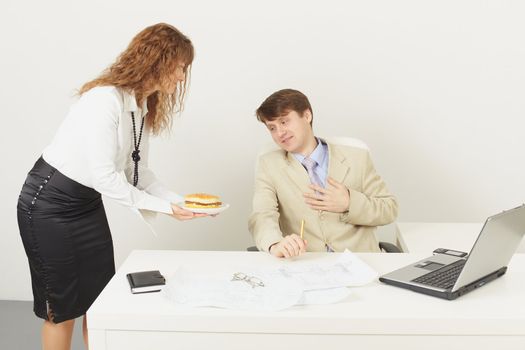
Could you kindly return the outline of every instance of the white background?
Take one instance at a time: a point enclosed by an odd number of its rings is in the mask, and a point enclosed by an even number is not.
[[[522,203],[525,197],[525,43],[525,3],[520,1],[283,1],[106,1],[39,1],[3,0],[0,13],[0,87],[1,115],[0,141],[1,177],[0,216],[1,222],[0,299],[31,300],[30,275],[16,223],[16,201],[25,176],[51,138],[74,99],[75,90],[98,75],[125,48],[133,36],[145,27],[158,22],[172,23],[191,38],[197,51],[185,113],[175,121],[171,134],[152,141],[151,166],[165,183],[181,194],[200,191],[217,193],[232,207],[217,218],[181,223],[165,215],[154,225],[160,235],[155,238],[130,210],[105,200],[114,240],[117,267],[133,249],[242,250],[253,243],[246,227],[250,211],[255,157],[259,148],[271,140],[266,129],[255,120],[254,111],[271,92],[288,87],[301,90],[309,97],[314,109],[314,128],[318,136],[353,136],[368,142],[376,167],[400,202],[399,221],[454,222],[482,222],[487,216]]]

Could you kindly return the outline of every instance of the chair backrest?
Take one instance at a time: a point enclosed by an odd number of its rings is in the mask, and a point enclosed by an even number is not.
[[[370,151],[370,150],[367,144],[363,141],[359,139],[351,137],[347,137],[335,136],[334,137],[330,137],[322,138],[325,140],[329,143],[334,144],[354,147],[364,149],[368,151]]]
[[[367,144],[361,140],[356,138],[350,137],[333,136],[331,137],[320,137],[329,143],[334,144],[354,147],[364,149],[370,152],[370,150]],[[269,152],[279,149],[280,148],[272,141],[265,144],[260,150],[257,155],[255,167],[257,168],[259,157]]]
[[[329,143],[334,144],[340,145],[351,146],[358,148],[364,149],[370,152],[368,145],[363,141],[359,139],[351,137],[337,136],[330,137],[320,137]],[[255,165],[255,169],[256,171],[259,163],[259,158],[263,155],[269,152],[280,149],[278,148],[280,147],[276,145],[274,141],[270,141],[262,146],[257,155]]]

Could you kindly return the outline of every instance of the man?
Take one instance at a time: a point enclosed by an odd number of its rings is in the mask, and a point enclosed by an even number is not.
[[[367,252],[379,252],[379,247],[375,235],[375,226],[388,224],[395,220],[398,208],[396,200],[388,191],[384,182],[376,172],[367,149],[331,144],[315,136],[312,128],[313,114],[311,106],[306,96],[297,90],[285,89],[274,93],[266,99],[256,111],[257,118],[266,125],[274,141],[281,148],[261,155],[256,172],[253,211],[249,219],[249,228],[259,250],[270,252],[274,256],[287,258],[297,256],[306,251],[343,251],[347,248],[352,251]],[[303,238],[300,234],[302,219],[305,223]]]

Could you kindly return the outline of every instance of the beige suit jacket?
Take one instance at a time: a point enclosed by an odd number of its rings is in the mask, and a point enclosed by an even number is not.
[[[385,184],[374,168],[368,150],[347,146],[328,144],[329,154],[328,176],[345,185],[349,189],[350,201],[348,211],[344,213],[337,213],[313,210],[304,201],[303,193],[309,192],[310,179],[305,169],[293,155],[281,149],[269,152],[260,156],[256,172],[252,214],[249,219],[249,229],[259,250],[267,251],[271,245],[281,240],[283,236],[300,232],[301,220],[305,219],[304,237],[308,242],[307,251],[326,251],[326,244],[336,251],[343,251],[347,248],[356,252],[379,252],[378,244],[375,234],[375,226],[388,224],[394,221],[397,215],[398,208],[396,199],[389,192]]]

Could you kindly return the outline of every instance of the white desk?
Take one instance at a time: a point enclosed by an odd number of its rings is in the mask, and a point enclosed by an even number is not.
[[[90,350],[113,349],[156,349],[240,349],[245,350],[266,349],[372,349],[473,349],[525,349],[525,285],[522,281],[525,273],[525,254],[515,254],[506,275],[454,301],[443,300],[375,282],[364,287],[354,288],[352,296],[338,304],[311,306],[298,306],[278,312],[244,312],[213,308],[181,309],[157,293],[134,295],[130,293],[125,274],[135,270],[158,269],[168,277],[182,264],[201,271],[269,266],[294,262],[276,259],[265,253],[250,252],[133,251],[88,312]],[[426,254],[370,254],[358,255],[381,274],[423,258]],[[338,253],[309,253],[300,258],[314,260],[329,254],[328,259],[337,259]]]
[[[431,254],[434,249],[439,248],[446,248],[455,250],[464,251],[468,253],[474,244],[483,226],[483,223],[402,223],[398,222],[397,227],[398,231],[397,236],[398,243],[404,252],[422,253]],[[517,253],[525,253],[525,239],[523,239]]]

